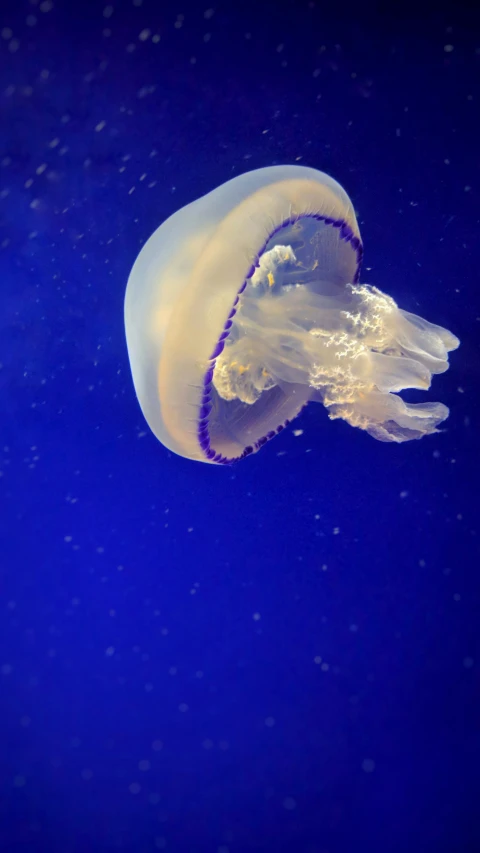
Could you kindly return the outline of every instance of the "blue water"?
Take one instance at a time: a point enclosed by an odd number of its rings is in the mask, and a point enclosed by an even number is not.
[[[478,14],[457,3],[420,14],[418,4],[382,15],[344,4],[281,2],[160,3],[102,2],[6,0],[0,10],[1,551],[0,570],[0,848],[3,853],[79,853],[111,851],[193,853],[451,853],[479,851],[480,730],[478,532],[479,303],[478,292],[480,34]],[[364,279],[391,294],[401,306],[451,330],[463,341],[446,374],[435,378],[429,397],[451,407],[445,433],[397,446],[380,443],[311,405],[292,426],[254,456],[230,469],[192,463],[167,452],[148,431],[135,398],[124,341],[123,298],[128,273],[142,244],[166,216],[234,175],[266,165],[296,162],[324,170],[342,183],[355,204],[365,245]]]

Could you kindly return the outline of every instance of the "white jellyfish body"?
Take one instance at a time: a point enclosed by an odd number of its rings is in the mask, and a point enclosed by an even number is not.
[[[311,399],[322,402],[331,418],[341,418],[381,440],[399,442],[433,433],[449,413],[441,403],[406,404],[397,393],[406,388],[429,389],[432,374],[448,370],[448,353],[460,344],[453,334],[397,307],[393,299],[374,287],[358,283],[362,250],[358,226],[350,199],[340,185],[324,173],[301,166],[277,166],[252,171],[231,180],[171,216],[151,236],[139,254],[129,277],[125,301],[125,324],[129,357],[137,397],[150,428],[164,445],[180,455],[205,462],[228,463],[250,454],[279,432]]]

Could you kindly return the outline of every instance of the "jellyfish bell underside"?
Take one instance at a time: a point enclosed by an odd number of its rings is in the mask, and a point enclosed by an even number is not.
[[[166,447],[186,458],[220,464],[231,463],[256,451],[285,427],[310,400],[322,403],[331,419],[341,418],[382,441],[402,442],[436,432],[449,413],[442,403],[405,403],[398,393],[407,388],[428,390],[433,374],[448,370],[448,353],[459,345],[458,339],[447,330],[399,308],[392,298],[374,286],[359,283],[362,245],[353,206],[343,187],[323,172],[300,166],[275,166],[249,172],[231,180],[172,215],[152,235],[141,250],[129,277],[125,300],[125,325],[129,357],[137,398],[151,430]]]

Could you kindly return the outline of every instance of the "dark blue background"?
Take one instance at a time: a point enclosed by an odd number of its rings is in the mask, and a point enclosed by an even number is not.
[[[115,2],[112,17],[104,17],[105,2],[10,2],[0,10],[0,299],[1,473],[0,490],[0,847],[2,851],[177,851],[181,853],[353,853],[479,851],[480,730],[478,534],[479,230],[479,19],[463,5],[374,9],[316,2],[243,2],[197,3]],[[123,300],[128,273],[143,242],[168,214],[236,174],[268,164],[299,162],[329,172],[345,186],[357,209],[365,247],[364,279],[391,294],[401,306],[450,329],[463,340],[447,374],[436,378],[429,396],[452,408],[445,433],[401,446],[381,444],[311,405],[292,427],[251,458],[229,469],[192,463],[166,452],[147,429],[135,398],[124,341]]]

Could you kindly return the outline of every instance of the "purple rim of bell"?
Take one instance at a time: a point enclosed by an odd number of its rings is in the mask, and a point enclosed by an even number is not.
[[[203,378],[203,391],[197,419],[197,437],[199,445],[205,457],[214,463],[228,465],[238,461],[255,452],[268,441],[283,430],[291,421],[287,420],[260,438],[252,445],[247,446],[240,455],[230,458],[216,452],[210,443],[209,426],[209,418],[212,407],[212,388],[213,376],[216,360],[224,350],[225,342],[229,335],[238,306],[240,297],[260,263],[260,258],[264,253],[269,242],[279,231],[301,219],[310,218],[315,219],[340,230],[340,239],[351,244],[357,256],[357,267],[353,284],[359,281],[363,251],[361,240],[353,232],[351,228],[345,221],[340,219],[336,220],[317,214],[304,214],[297,217],[287,219],[271,232],[258,254],[238,292],[221,334],[209,359],[210,365]]]

